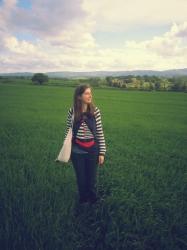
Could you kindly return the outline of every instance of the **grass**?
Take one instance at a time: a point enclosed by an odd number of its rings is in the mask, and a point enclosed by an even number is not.
[[[104,200],[90,208],[86,208],[79,216],[75,216],[73,211],[77,194],[76,180],[71,162],[67,164],[58,164],[54,161],[62,145],[66,124],[67,112],[72,103],[74,88],[68,87],[39,86],[10,84],[1,84],[0,89],[0,189],[0,237],[2,249],[68,249],[109,249],[173,250],[186,249],[187,245],[187,212],[186,201],[187,191],[186,187],[187,179],[187,139],[186,135],[187,127],[187,98],[186,93],[129,91],[94,89],[94,101],[101,111],[107,151],[103,167],[98,167],[98,191]]]

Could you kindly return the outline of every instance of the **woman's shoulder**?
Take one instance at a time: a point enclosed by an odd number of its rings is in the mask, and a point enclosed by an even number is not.
[[[100,116],[100,108],[97,106],[95,106],[95,108],[94,113],[96,117]]]
[[[100,108],[97,106],[94,107],[94,112],[95,114],[99,114],[100,112]],[[71,115],[73,112],[73,106],[69,107],[68,113],[69,112]]]
[[[73,111],[73,107],[71,106],[70,108],[69,106],[68,113],[72,115]]]
[[[97,106],[96,105],[94,111],[96,112],[100,111],[99,107]]]

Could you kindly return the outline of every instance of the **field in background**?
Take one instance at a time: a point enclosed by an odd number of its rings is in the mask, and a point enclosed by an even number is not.
[[[101,110],[103,126],[107,149],[104,167],[98,167],[98,191],[104,200],[90,209],[85,210],[79,217],[74,217],[73,209],[77,193],[75,175],[71,163],[64,165],[53,162],[62,146],[66,123],[67,111],[72,103],[74,87],[63,87],[2,84],[0,89],[0,219],[0,238],[2,249],[68,249],[105,249],[109,250],[128,249],[157,249],[161,250],[186,249],[187,245],[186,230],[187,224],[186,203],[187,191],[186,187],[187,175],[186,169],[187,165],[187,98],[186,93],[163,92],[123,91],[115,89],[94,89],[93,96],[95,103]]]

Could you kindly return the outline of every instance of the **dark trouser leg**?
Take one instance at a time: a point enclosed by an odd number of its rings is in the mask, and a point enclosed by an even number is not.
[[[86,186],[87,188],[90,201],[92,201],[94,202],[97,196],[97,179],[97,175],[98,157],[98,153],[89,153],[88,155],[87,153],[86,160],[85,168],[86,174]]]
[[[86,178],[85,171],[86,164],[85,158],[85,154],[80,154],[71,152],[71,158],[75,172],[76,176],[76,180],[79,193],[79,201],[83,201],[86,200],[87,196]]]

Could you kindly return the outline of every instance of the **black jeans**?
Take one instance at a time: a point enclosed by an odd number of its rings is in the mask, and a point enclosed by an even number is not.
[[[76,180],[79,193],[79,201],[85,201],[90,200],[90,201],[94,200],[97,196],[97,175],[98,159],[99,155],[98,151],[94,153],[78,154],[80,153],[71,152],[71,159],[75,172],[76,176]]]

